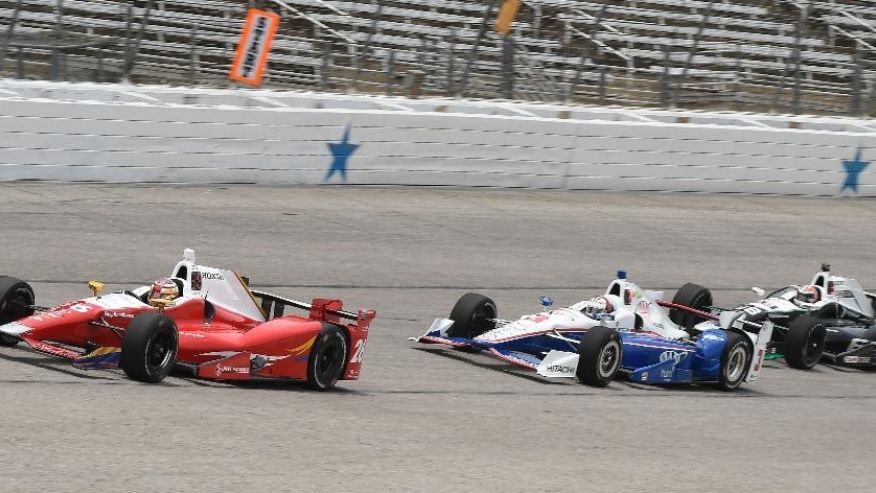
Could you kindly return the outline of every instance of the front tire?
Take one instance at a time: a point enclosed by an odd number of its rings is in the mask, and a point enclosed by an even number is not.
[[[343,375],[347,358],[347,339],[342,329],[334,325],[325,325],[317,337],[309,356],[308,363],[307,383],[310,388],[315,390],[324,391],[332,389]]]
[[[794,320],[790,325],[784,344],[785,359],[788,365],[793,368],[808,370],[814,367],[822,357],[824,351],[827,331],[822,319],[808,315],[803,315]]]
[[[495,328],[495,319],[497,315],[497,308],[495,302],[489,298],[475,293],[467,293],[460,298],[451,311],[450,318],[454,323],[447,331],[448,336],[472,339]]]
[[[607,327],[599,326],[592,328],[583,334],[579,346],[579,358],[576,375],[580,383],[596,387],[605,387],[614,379],[620,367],[623,355],[623,347],[620,336],[616,330]]]
[[[34,293],[31,287],[28,283],[12,277],[0,276],[0,325],[10,323],[32,315],[35,311],[31,307],[34,303],[35,298]],[[0,346],[9,347],[15,347],[19,342],[19,338],[4,334],[0,334]]]
[[[692,283],[687,283],[680,288],[673,298],[673,303],[689,307],[698,310],[708,312],[713,304],[713,299],[710,290],[702,286]],[[671,309],[669,313],[670,319],[682,328],[686,330],[692,329],[697,324],[705,320],[703,317],[678,309]]]
[[[157,383],[162,381],[171,371],[176,361],[178,346],[178,333],[176,325],[172,319],[162,313],[156,312],[148,312],[137,315],[130,323],[123,334],[120,366],[128,377],[133,380],[148,383]]]
[[[721,390],[730,391],[737,389],[743,382],[748,372],[753,355],[753,348],[750,342],[743,336],[735,332],[727,332],[726,344],[722,353],[718,386]]]

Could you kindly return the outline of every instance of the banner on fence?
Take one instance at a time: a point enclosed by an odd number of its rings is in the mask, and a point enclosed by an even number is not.
[[[512,24],[517,15],[521,5],[521,0],[505,0],[497,16],[494,28],[496,32],[506,36],[509,32]]]
[[[273,40],[280,22],[280,16],[275,13],[258,9],[249,9],[237,50],[230,69],[229,78],[235,81],[256,87],[260,85],[270,52]]]

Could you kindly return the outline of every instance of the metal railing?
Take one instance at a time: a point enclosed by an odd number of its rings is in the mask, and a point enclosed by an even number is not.
[[[324,91],[378,93],[411,96],[441,96],[654,107],[876,116],[876,49],[862,32],[875,28],[841,6],[795,0],[772,1],[772,9],[794,20],[792,43],[774,47],[777,55],[751,53],[746,42],[704,40],[714,0],[699,15],[700,21],[684,27],[695,36],[689,41],[660,38],[665,43],[656,50],[631,37],[628,43],[607,42],[626,34],[604,19],[611,1],[591,2],[590,11],[564,10],[583,19],[575,25],[550,15],[560,9],[531,0],[517,30],[505,37],[490,32],[489,24],[498,0],[484,0],[480,22],[439,28],[440,16],[431,24],[411,24],[410,33],[399,33],[390,0],[358,0],[373,3],[367,28],[332,0],[264,0],[262,7],[274,6],[284,19],[271,56],[265,87],[317,89]],[[173,1],[132,0],[117,14],[80,11],[93,2],[58,1],[54,13],[35,11],[27,0],[0,1],[8,15],[0,30],[0,74],[9,77],[80,81],[162,83],[228,86],[227,72],[248,2],[228,2],[222,15],[206,13],[186,26],[186,13],[171,15],[163,9]],[[862,31],[820,20],[826,15],[840,15]]]

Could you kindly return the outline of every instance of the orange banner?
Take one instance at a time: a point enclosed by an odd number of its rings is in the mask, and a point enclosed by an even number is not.
[[[516,17],[521,5],[521,0],[505,0],[499,12],[495,22],[494,30],[500,34],[507,35],[511,29],[511,25]]]
[[[253,86],[259,86],[261,82],[273,41],[280,22],[280,16],[275,13],[258,9],[249,9],[237,50],[229,74],[229,79]]]

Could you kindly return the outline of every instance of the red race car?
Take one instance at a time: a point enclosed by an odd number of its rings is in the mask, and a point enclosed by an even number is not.
[[[374,310],[344,311],[341,300],[315,299],[308,304],[248,288],[248,281],[232,271],[196,265],[194,251],[187,249],[169,277],[133,290],[101,295],[103,285],[96,281],[88,283],[95,296],[49,308],[35,305],[34,293],[29,284],[11,277],[0,277],[0,346],[14,346],[23,341],[37,351],[73,360],[74,367],[85,369],[121,368],[133,380],[153,383],[162,381],[175,365],[187,367],[199,377],[218,380],[246,380],[256,377],[304,380],[312,389],[325,390],[332,388],[339,379],[354,380],[359,378],[370,323],[375,317]],[[283,315],[286,306],[307,310],[307,316]]]

